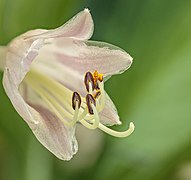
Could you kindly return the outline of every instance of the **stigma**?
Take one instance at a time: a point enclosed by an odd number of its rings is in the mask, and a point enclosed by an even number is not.
[[[99,114],[105,107],[106,95],[104,88],[103,74],[101,74],[96,70],[93,72],[86,72],[84,76],[84,86],[86,93],[85,97],[81,96],[79,92],[75,91],[73,92],[60,83],[54,79],[46,76],[40,72],[33,69],[32,68],[23,81],[28,84],[48,106],[51,111],[60,119],[65,126],[74,127],[78,122],[84,126],[89,129],[99,129],[110,135],[117,137],[126,137],[130,135],[134,130],[134,124],[131,122],[128,129],[123,132],[119,132],[111,129],[101,123],[100,119]]]

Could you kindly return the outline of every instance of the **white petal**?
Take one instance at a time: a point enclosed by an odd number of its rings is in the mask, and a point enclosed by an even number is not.
[[[31,34],[31,31],[14,39],[8,46],[6,58],[6,67],[9,71],[9,72],[14,84],[19,85],[29,70],[32,62],[38,54],[39,49],[43,46],[43,42],[44,42],[42,39],[36,40],[35,41],[31,40],[26,41],[24,38],[26,34]],[[41,30],[35,30],[32,32],[41,32]]]
[[[36,136],[43,145],[61,159],[69,160],[77,151],[77,143],[74,136],[74,129],[70,128],[66,128],[59,120],[51,114],[51,112],[46,110],[46,115],[48,112],[49,116],[45,116],[45,108],[43,107],[35,109],[30,106],[26,103],[18,90],[20,84],[24,78],[26,74],[30,69],[30,66],[34,59],[38,56],[39,50],[43,47],[44,43],[44,39],[56,37],[75,37],[76,39],[80,39],[85,40],[92,36],[93,28],[93,22],[90,14],[88,10],[84,10],[67,23],[61,27],[54,30],[36,30],[30,31],[14,39],[8,46],[6,57],[6,64],[3,83],[5,90],[11,101],[13,105],[18,112],[28,124],[31,128]],[[54,121],[50,123],[50,118]]]
[[[127,53],[123,50],[113,45],[106,43],[102,42],[90,41],[83,42],[85,41],[80,41],[69,39],[63,38],[65,39],[59,39],[59,42],[58,42],[46,47],[47,48],[47,52],[51,53],[51,49],[52,49],[52,53],[57,59],[59,61],[64,65],[82,74],[86,73],[88,71],[92,71],[97,70],[101,73],[102,73],[106,76],[121,73],[129,68],[132,63],[132,57]]]
[[[49,38],[68,37],[72,37],[76,39],[85,40],[89,39],[92,36],[94,27],[93,20],[91,15],[88,9],[83,9],[85,10],[80,12],[67,22],[65,24],[58,28],[51,30],[49,30],[43,33],[37,35],[33,35],[26,38],[28,39],[33,38],[37,39],[41,38],[45,39]]]
[[[78,145],[75,136],[75,128],[73,127],[67,127],[53,114],[47,109],[42,106],[34,105],[31,106],[38,111],[41,116],[41,119],[35,129],[32,129],[34,134],[41,143],[50,151],[56,156],[61,159],[64,160],[70,160],[73,156],[78,150]]]
[[[76,90],[84,94],[85,89],[83,83],[84,74],[88,71],[92,71],[97,70],[104,75],[104,79],[114,74],[121,73],[130,67],[132,60],[131,56],[123,50],[113,45],[101,42],[83,41],[79,41],[69,38],[60,38],[49,41],[48,39],[46,42],[47,45],[42,48],[39,55],[37,59],[33,65],[40,68],[41,70],[45,69],[44,70],[59,81],[63,83],[64,85],[72,90]]]
[[[105,106],[103,110],[99,113],[100,117],[101,124],[102,123],[106,125],[112,126],[113,125],[120,125],[121,123],[121,121],[119,119],[118,113],[116,108],[114,104],[108,95],[107,93],[106,95]]]
[[[54,79],[61,83],[65,86],[72,91],[77,91],[81,93],[81,95],[85,95],[84,93],[86,92],[84,84],[83,75],[71,68],[66,66],[60,61],[59,61],[52,51],[48,51],[46,47],[45,45],[40,51],[38,58],[37,56],[31,67]]]
[[[58,39],[62,37],[71,37],[82,40],[86,40],[91,37],[91,36],[93,32],[93,22],[90,12],[89,14],[89,10],[85,9],[86,10],[82,11],[75,16],[65,24],[62,26],[58,28],[51,30],[40,30],[40,29],[29,31],[22,35],[16,38],[9,44],[8,48],[6,64],[7,68],[9,68],[11,76],[14,77],[14,83],[19,84],[23,79],[29,69],[32,62],[36,57],[38,54],[40,49],[43,47],[45,38],[46,39],[52,38],[56,38]]]
[[[35,105],[34,102],[30,103],[30,97],[32,100],[34,96],[29,91],[25,94],[23,92],[22,96],[18,89],[18,86],[14,84],[12,77],[10,75],[9,70],[5,69],[3,81],[3,83],[5,90],[13,105],[22,118],[25,120],[37,138],[44,146],[56,156],[61,159],[66,160],[67,160],[71,159],[73,155],[77,152],[78,146],[77,147],[77,142],[74,135],[75,133],[75,128],[69,128],[67,127],[55,116],[45,107],[40,103],[38,102],[37,101]],[[25,101],[23,98],[25,96]]]

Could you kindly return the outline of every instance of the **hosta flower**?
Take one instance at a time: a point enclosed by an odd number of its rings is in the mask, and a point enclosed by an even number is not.
[[[78,148],[77,142],[75,138],[75,131],[77,122],[90,129],[99,129],[111,135],[118,137],[125,137],[131,134],[135,128],[131,122],[129,129],[123,132],[116,132],[105,125],[121,124],[115,107],[111,100],[104,89],[104,83],[111,75],[121,73],[130,67],[132,60],[129,54],[117,47],[103,42],[88,41],[93,32],[93,21],[89,11],[85,9],[61,27],[51,30],[44,30],[40,29],[29,31],[11,41],[7,47],[2,52],[6,53],[1,55],[1,61],[4,54],[6,56],[6,62],[4,70],[3,84],[6,92],[16,110],[29,126],[37,138],[43,145],[60,159],[69,160],[77,152]]]

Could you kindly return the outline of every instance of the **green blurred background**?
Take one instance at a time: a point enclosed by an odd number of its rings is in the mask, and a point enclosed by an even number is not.
[[[0,0],[0,44],[6,44],[14,37],[30,29],[41,28],[54,28],[59,26],[78,12],[86,7],[90,8],[95,24],[95,31],[92,39],[109,42],[121,47],[130,53],[134,58],[134,62],[131,68],[123,74],[111,78],[106,84],[106,89],[117,106],[123,125],[114,129],[124,130],[130,121],[134,122],[137,130],[129,138],[121,139],[115,138],[98,131],[90,131],[78,128],[77,137],[79,141],[79,151],[70,162],[65,162],[58,159],[49,152],[36,140],[28,127],[15,111],[4,92],[1,84],[0,89],[0,180],[73,180],[77,179],[108,180],[191,180],[191,55],[191,0],[185,0],[101,0]],[[2,72],[0,78],[2,79]]]

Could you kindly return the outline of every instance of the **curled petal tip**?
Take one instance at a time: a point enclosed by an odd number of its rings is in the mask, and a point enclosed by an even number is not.
[[[90,11],[87,7],[86,9],[85,7],[84,12],[89,13],[90,13]]]
[[[128,54],[127,55],[127,59],[129,66],[127,67],[130,67],[133,62],[133,57]]]
[[[133,63],[133,57],[129,55],[131,63],[132,61]]]
[[[119,119],[119,121],[117,121],[117,125],[122,125],[122,123]]]

